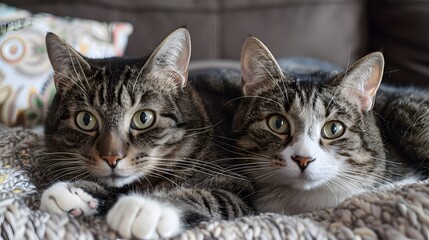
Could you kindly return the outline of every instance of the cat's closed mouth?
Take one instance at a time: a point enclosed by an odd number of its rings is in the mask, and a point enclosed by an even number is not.
[[[115,179],[124,179],[129,177],[127,176],[122,176],[116,173],[112,172],[113,173],[109,175],[110,178],[114,180]]]

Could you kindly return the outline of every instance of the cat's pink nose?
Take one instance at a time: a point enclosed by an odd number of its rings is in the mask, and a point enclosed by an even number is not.
[[[112,156],[102,156],[101,158],[113,169],[115,168],[118,162],[122,159],[123,159],[124,156],[122,155],[116,155]]]
[[[302,173],[306,169],[308,165],[314,161],[315,161],[315,158],[308,157],[296,156],[291,156],[292,160],[296,163],[297,163]]]

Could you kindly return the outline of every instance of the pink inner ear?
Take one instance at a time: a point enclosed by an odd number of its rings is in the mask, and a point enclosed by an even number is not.
[[[377,90],[381,81],[381,73],[379,68],[378,67],[374,67],[372,71],[371,75],[364,87],[365,92],[371,97],[375,96]]]
[[[255,72],[253,64],[248,61],[251,61],[247,58],[242,58],[241,68],[242,74],[242,83],[243,91],[245,95],[250,95],[252,91],[252,85],[254,84],[254,80]]]
[[[374,96],[375,96],[381,82],[382,70],[378,67],[380,66],[374,66],[372,70],[371,74],[364,86],[364,91],[359,98],[360,98],[361,106],[361,110],[366,111],[368,111],[372,109]]]
[[[253,74],[254,70],[252,64],[249,63],[249,59],[245,58],[240,60],[242,61],[241,65],[241,69],[242,73],[243,83],[248,84],[250,81],[251,83],[251,77]]]
[[[368,96],[370,95],[363,94],[359,96],[360,103],[360,107],[362,111],[367,111],[371,110],[372,106],[372,97]]]
[[[187,80],[188,72],[184,72],[184,75],[182,75],[176,72],[172,72],[170,76],[170,77],[174,82],[177,86],[181,87],[185,87],[187,82]]]

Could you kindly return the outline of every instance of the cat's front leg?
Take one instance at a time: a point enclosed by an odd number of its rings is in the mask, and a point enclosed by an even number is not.
[[[128,239],[130,238],[147,239],[168,238],[177,235],[184,229],[180,209],[170,204],[143,196],[135,195],[125,196],[120,198],[107,215],[107,221],[110,227],[119,233],[123,237]]]
[[[58,182],[51,186],[42,193],[41,201],[40,210],[55,214],[69,213],[76,217],[81,215],[88,216],[94,215],[98,213],[99,201],[90,194],[86,189],[86,184],[82,184],[85,185],[80,187],[78,183],[68,182]]]

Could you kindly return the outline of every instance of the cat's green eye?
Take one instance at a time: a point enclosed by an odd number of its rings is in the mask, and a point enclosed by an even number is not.
[[[98,125],[97,120],[94,116],[94,115],[89,112],[85,111],[80,111],[76,116],[76,123],[79,128],[85,131],[94,131],[97,129]]]
[[[290,128],[289,123],[286,118],[280,115],[272,115],[268,120],[268,125],[270,129],[276,133],[281,134],[289,134],[290,132]]]
[[[322,131],[322,136],[327,139],[334,139],[339,137],[342,136],[345,131],[345,127],[344,127],[343,123],[342,123],[338,121],[330,121],[323,126]]]
[[[132,118],[131,125],[131,127],[137,130],[143,130],[148,128],[152,126],[154,122],[155,118],[154,112],[150,110],[144,110],[136,112]]]

